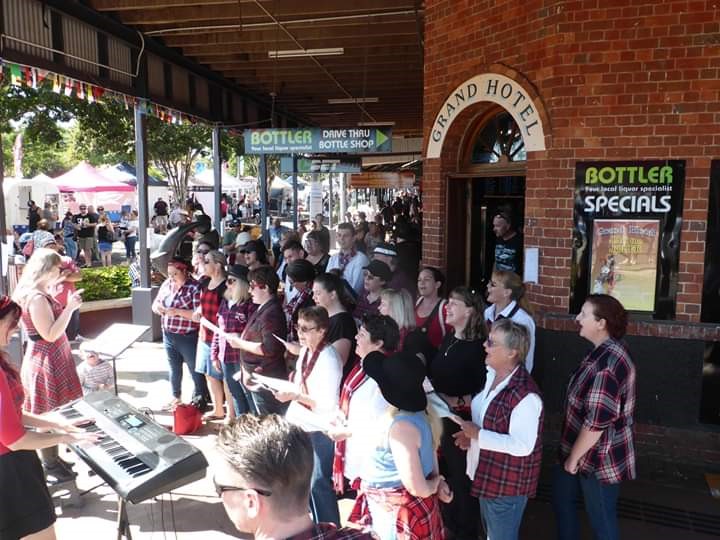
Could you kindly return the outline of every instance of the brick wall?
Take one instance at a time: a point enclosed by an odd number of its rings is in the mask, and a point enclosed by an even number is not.
[[[678,320],[699,321],[703,268],[710,160],[720,153],[720,12],[715,1],[583,0],[567,1],[531,0],[426,0],[424,108],[425,141],[441,104],[452,90],[474,75],[492,71],[508,75],[539,96],[535,105],[545,116],[546,151],[528,153],[525,220],[525,245],[541,247],[540,283],[530,288],[530,298],[540,313],[567,313],[568,305],[575,161],[581,160],[682,159],[687,161],[677,312]],[[448,131],[440,159],[426,160],[423,181],[425,208],[423,259],[428,263],[445,267],[444,226],[448,210],[445,201],[447,175],[458,171],[458,151],[468,124],[484,105],[462,112]]]

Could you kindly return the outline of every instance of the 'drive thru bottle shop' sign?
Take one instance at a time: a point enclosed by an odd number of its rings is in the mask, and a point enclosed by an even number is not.
[[[256,129],[244,131],[245,154],[273,154],[318,153],[328,154],[335,153],[348,154],[371,153],[392,153],[392,133],[390,128],[299,128],[277,129]]]

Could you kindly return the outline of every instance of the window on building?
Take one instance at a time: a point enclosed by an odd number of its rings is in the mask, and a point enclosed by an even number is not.
[[[504,163],[526,161],[526,151],[519,126],[508,112],[501,112],[492,118],[479,133],[474,143],[471,156],[471,164]]]

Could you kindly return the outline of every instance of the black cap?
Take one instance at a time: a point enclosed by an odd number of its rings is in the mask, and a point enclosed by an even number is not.
[[[367,355],[363,360],[363,369],[367,375],[376,381],[383,396],[389,404],[406,411],[415,412],[424,411],[427,406],[427,400],[423,385],[426,374],[426,370],[422,361],[413,353],[401,352],[388,357],[378,352],[374,352]]]
[[[238,249],[240,253],[248,253],[253,252],[257,253],[261,252],[261,250],[257,240],[251,240]]]
[[[369,272],[369,273],[382,279],[387,283],[392,279],[392,272],[389,266],[385,263],[381,261],[377,260],[372,260],[368,265],[363,268]]]
[[[228,266],[227,273],[230,276],[240,279],[247,282],[248,280],[249,269],[245,265],[235,264]]]

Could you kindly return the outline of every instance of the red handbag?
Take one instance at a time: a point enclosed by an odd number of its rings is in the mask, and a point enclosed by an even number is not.
[[[173,432],[178,435],[186,435],[191,434],[199,430],[202,425],[202,415],[199,409],[195,406],[191,404],[178,404],[175,408],[173,412],[174,421],[173,426]]]

